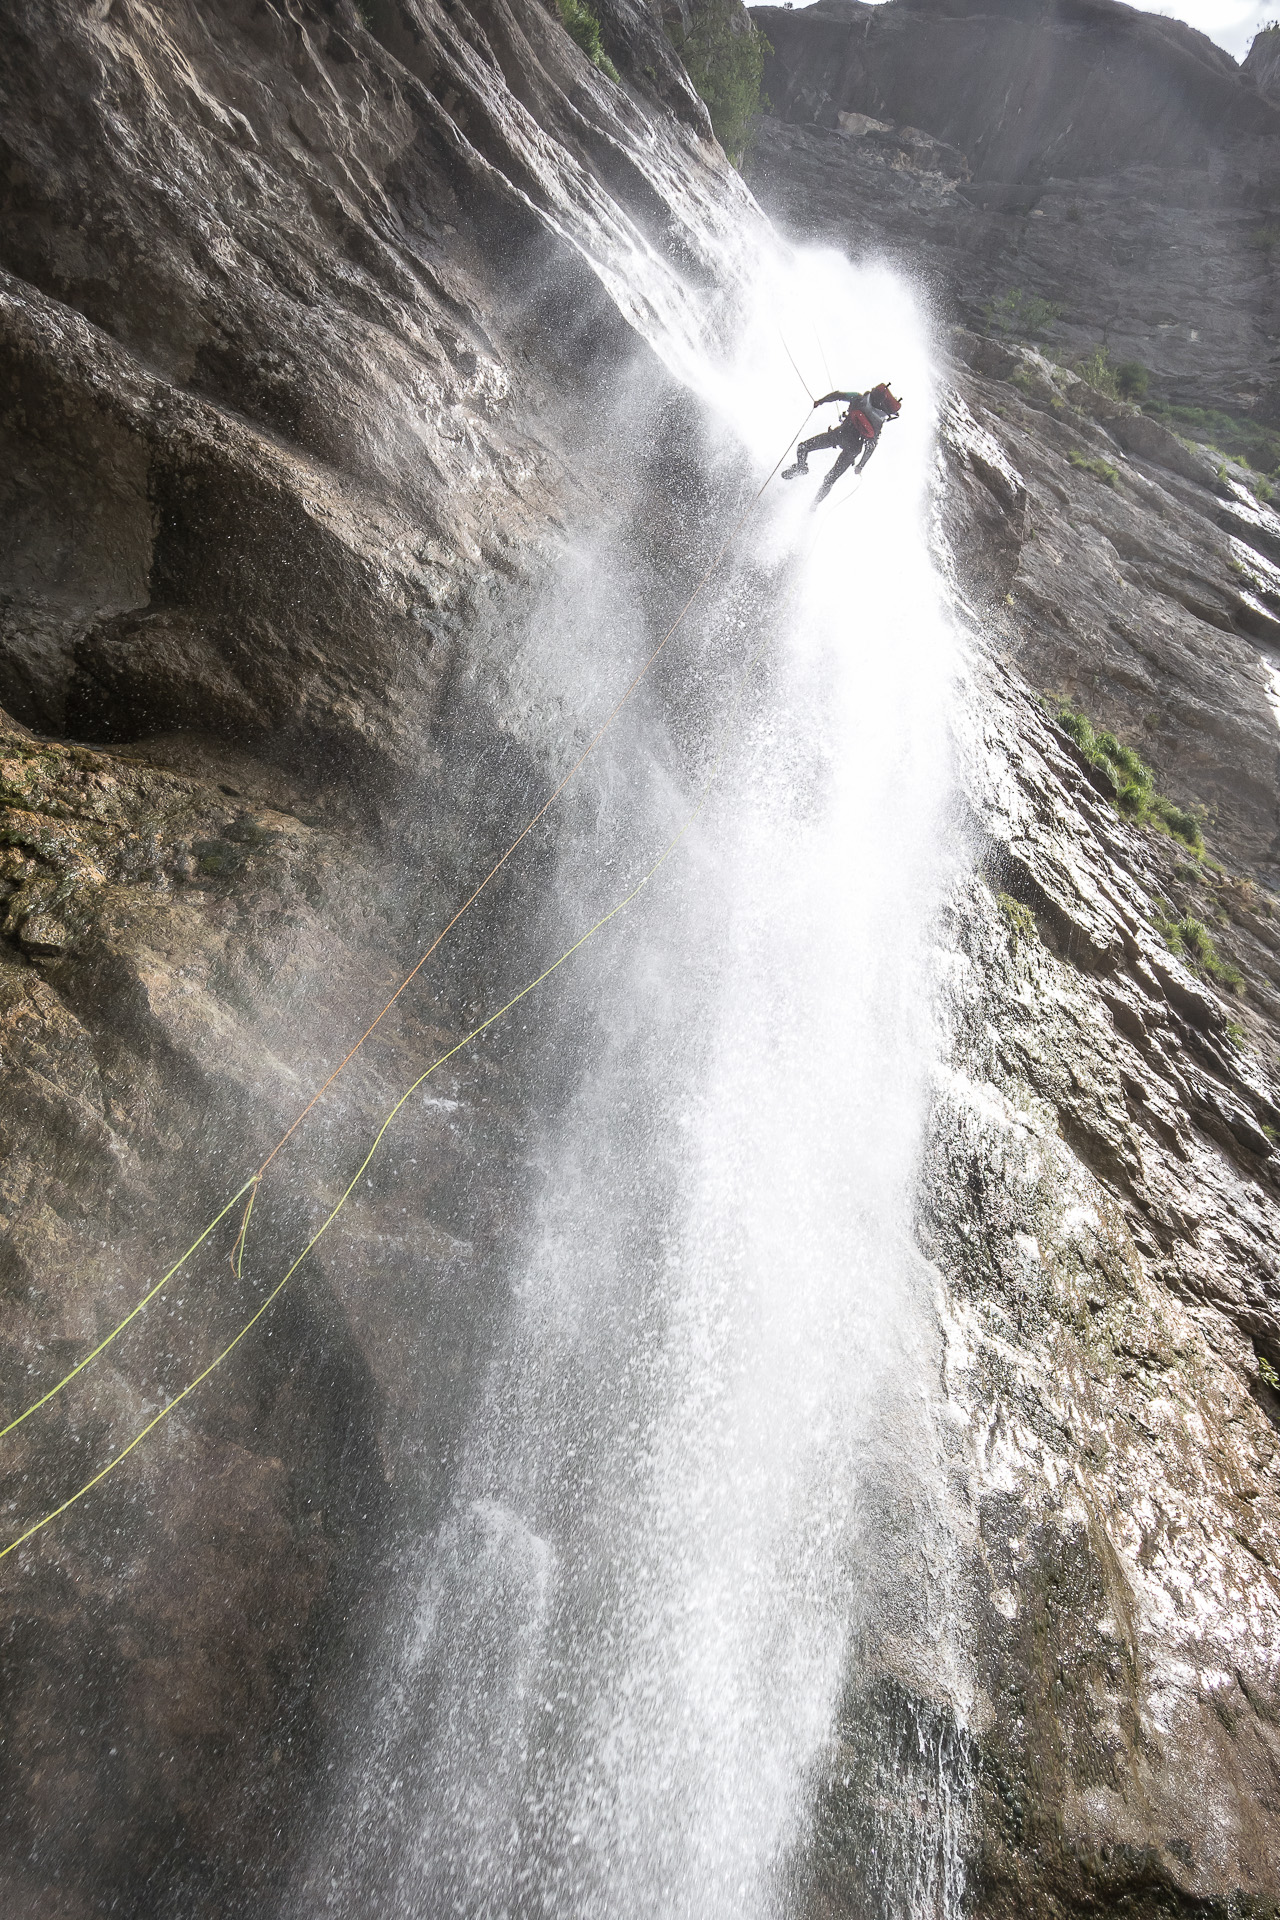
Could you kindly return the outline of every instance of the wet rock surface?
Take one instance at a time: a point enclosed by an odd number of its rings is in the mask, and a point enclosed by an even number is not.
[[[295,1136],[234,1263],[242,1207],[225,1203],[341,1058],[357,1003],[371,1015],[394,986],[418,915],[439,910],[433,886],[405,908],[403,870],[423,863],[424,845],[375,846],[366,826],[215,738],[180,736],[109,754],[10,731],[3,734],[4,934],[0,989],[3,1030],[3,1389],[10,1418],[55,1383],[127,1313],[208,1220],[223,1220],[114,1350],[6,1440],[5,1508],[11,1536],[72,1494],[230,1342],[321,1223],[386,1111],[428,1062],[457,1044],[459,1007],[430,992],[390,1021],[318,1122]],[[436,1450],[461,1333],[435,1327],[436,1380],[402,1380],[407,1357],[388,1336],[398,1315],[430,1316],[460,1283],[481,1292],[492,1219],[480,1207],[457,1232],[458,1112],[474,1101],[475,1061],[441,1071],[436,1094],[360,1193],[333,1268],[318,1247],[305,1278],[220,1368],[216,1389],[175,1414],[124,1469],[44,1540],[7,1561],[5,1632],[6,1895],[20,1912],[260,1910],[279,1898],[323,1757],[320,1678],[351,1643],[345,1627],[383,1538],[400,1423],[387,1403],[418,1407],[412,1444]],[[486,1139],[504,1141],[503,1101],[491,1086],[480,1097]],[[425,1219],[407,1236],[400,1203],[406,1179],[422,1197]]]
[[[612,515],[612,446],[594,408],[637,352],[637,304],[711,275],[712,237],[758,219],[655,17],[627,0],[601,8],[620,84],[593,66],[543,5],[448,9],[414,1],[149,6],[105,3],[6,10],[0,184],[0,435],[4,442],[0,824],[0,1019],[4,1036],[0,1378],[6,1419],[45,1392],[111,1329],[268,1153],[513,832],[514,813],[565,770],[548,758],[576,717],[545,727],[495,638],[526,617],[575,517]],[[444,1483],[469,1341],[483,1340],[496,1229],[510,1236],[528,1199],[515,1107],[493,1065],[471,1053],[439,1069],[296,1287],[114,1478],[1,1567],[4,1800],[0,1900],[22,1915],[273,1913],[318,1819],[402,1474]],[[546,844],[536,838],[309,1121],[262,1184],[240,1261],[236,1206],[117,1346],[4,1442],[6,1539],[68,1497],[225,1347],[325,1219],[394,1102],[512,983],[502,916],[525,917]],[[633,457],[678,464],[689,415],[670,384],[660,420],[632,405]],[[619,534],[691,558],[699,535],[656,525]],[[583,719],[595,715],[593,663],[584,663]]]
[[[1274,105],[1280,97],[1280,38],[1273,25],[1257,34],[1243,64],[1242,71],[1254,83],[1261,94]]]
[[[961,6],[756,12],[775,47],[772,101],[747,171],[762,200],[793,232],[907,260],[932,283],[951,344],[952,385],[943,409],[940,513],[959,588],[980,627],[972,734],[960,743],[979,881],[956,905],[944,962],[955,1026],[923,1183],[924,1240],[943,1286],[948,1397],[979,1436],[976,1464],[956,1456],[957,1498],[970,1517],[976,1696],[961,1726],[929,1692],[905,1696],[923,1742],[973,1738],[969,1897],[982,1913],[1275,1912],[1280,1896],[1275,1814],[1280,1806],[1280,1392],[1280,1068],[1275,512],[1258,476],[1070,370],[1089,339],[1144,361],[1163,394],[1266,419],[1276,374],[1268,249],[1246,244],[1275,206],[1280,138],[1264,134],[1245,79],[1182,29],[1111,7],[976,15]],[[1135,112],[1110,119],[1110,147],[1085,116],[1064,143],[1018,149],[1023,97],[1015,93],[980,126],[964,86],[942,98],[943,49],[965,22],[959,60],[990,54],[996,77],[1043,53],[1042,77],[1067,110],[1096,47],[1142,49]],[[1125,819],[1119,785],[1054,717],[1064,703],[1118,736],[1203,825],[1211,858]],[[1149,107],[1163,70],[1203,58],[1185,138],[1204,147],[1193,175],[1174,146],[1158,155]],[[1018,287],[1062,305],[1042,347],[1000,329],[1000,305]],[[1178,925],[1208,936],[1192,954]]]
[[[774,105],[786,120],[834,123],[834,113],[856,111],[921,128],[966,153],[976,177],[1009,182],[1118,173],[1132,164],[1202,164],[1212,149],[1276,131],[1274,116],[1250,69],[1243,70],[1207,37],[1182,23],[1100,0],[1057,0],[1027,8],[1012,1],[977,8],[967,0],[897,0],[887,12],[858,0],[822,0],[788,21],[785,9],[758,9],[775,38]]]
[[[1060,354],[1105,342],[1116,362],[1135,357],[1151,370],[1154,392],[1188,406],[1256,409],[1274,419],[1280,371],[1275,334],[1277,251],[1272,236],[1280,200],[1280,113],[1222,51],[1179,23],[1114,5],[981,9],[952,4],[863,6],[852,0],[821,0],[813,8],[758,7],[752,15],[775,49],[765,75],[773,115],[763,118],[745,172],[764,207],[795,231],[886,253],[931,287],[943,313],[983,332],[992,330],[991,310],[1015,295],[1060,308],[1051,333]]]
[[[1015,676],[998,670],[987,712],[1006,723],[982,738],[986,791],[983,892],[962,912],[954,958],[955,1076],[942,1086],[925,1205],[935,1260],[949,1280],[948,1395],[986,1433],[970,1492],[981,1546],[979,1668],[990,1714],[978,1735],[979,1831],[973,1870],[992,1911],[1073,1911],[1092,1902],[1229,1910],[1246,1899],[1269,1911],[1280,1876],[1273,1843],[1276,1785],[1277,1437],[1280,1409],[1267,1369],[1276,1347],[1280,1183],[1276,1182],[1274,1058],[1267,1025],[1255,1015],[1252,1045],[1227,1004],[1171,957],[1158,928],[1189,872],[1168,840],[1123,826],[1070,745],[1040,720]],[[1196,896],[1231,900],[1243,883],[1226,879]],[[1269,972],[1265,941],[1248,958]]]
[[[749,184],[790,232],[897,257],[932,288],[952,363],[939,440],[939,542],[980,645],[958,732],[971,875],[942,934],[953,1035],[921,1184],[922,1244],[939,1282],[969,1679],[926,1681],[905,1655],[846,1703],[807,1882],[815,1914],[861,1913],[880,1833],[865,1808],[901,1804],[897,1844],[931,1845],[914,1808],[944,1778],[976,1783],[953,1817],[968,1907],[980,1913],[1267,1914],[1280,1902],[1280,1151],[1276,671],[1280,666],[1280,521],[1252,477],[991,323],[1013,289],[1061,304],[1055,356],[1097,344],[1143,359],[1163,396],[1274,417],[1278,118],[1261,54],[1245,72],[1177,24],[1114,8],[821,5],[759,12],[776,54]],[[495,638],[530,606],[566,527],[614,514],[611,439],[594,406],[636,351],[636,304],[720,273],[710,240],[758,219],[652,13],[625,0],[600,7],[616,86],[535,2],[442,8],[421,0],[154,7],[106,1],[8,10],[0,201],[0,426],[3,430],[0,1021],[4,1036],[0,1378],[10,1418],[78,1362],[261,1160],[434,934],[548,772],[532,697]],[[444,1487],[468,1340],[483,1340],[497,1244],[533,1206],[513,1043],[506,1062],[450,1061],[273,1320],[94,1498],[2,1566],[5,1905],[31,1917],[279,1912],[343,1738],[402,1478]],[[290,1148],[306,1181],[264,1186],[239,1272],[234,1211],[134,1337],[6,1443],[3,1507],[12,1534],[67,1496],[230,1339],[326,1215],[391,1103],[494,1002],[506,927],[529,910],[542,842]],[[1063,698],[1143,757],[1168,799],[1202,821],[1212,863],[1122,813],[1116,783],[1052,717]],[[669,478],[689,422],[671,385],[660,417],[629,416],[630,443]],[[695,563],[697,514],[617,533]],[[1189,920],[1211,945],[1169,944]]]

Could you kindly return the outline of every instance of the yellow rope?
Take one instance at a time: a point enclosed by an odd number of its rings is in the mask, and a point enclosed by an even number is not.
[[[299,1125],[361,1048],[437,948],[543,816],[600,742],[675,633],[722,558],[737,531],[773,479],[802,428],[803,420],[777,461],[733,525],[677,615],[609,715],[562,780],[406,976],[374,1020],[285,1131],[255,1173],[239,1189],[172,1266],[90,1353],[48,1390],[0,1430],[0,1441],[58,1394],[116,1340],[207,1239],[212,1231],[247,1192],[248,1202],[230,1258],[233,1271],[240,1276],[246,1235],[259,1185],[269,1165]]]
[[[261,1172],[253,1177],[249,1197],[230,1258],[230,1265],[237,1279],[242,1276],[242,1266],[244,1249],[248,1230],[261,1177]]]
[[[366,1155],[337,1202],[288,1269],[253,1314],[214,1359],[171,1400],[127,1444],[71,1496],[0,1550],[0,1561],[68,1511],[108,1476],[232,1354],[265,1314],[344,1207],[375,1156],[388,1129],[405,1104],[430,1076],[533,992],[637,897],[667,862],[701,814],[724,759],[725,740],[737,714],[749,676],[770,642],[766,637],[741,672],[717,744],[716,758],[702,786],[696,805],[660,855],[639,881],[546,969],[439,1058],[415,1080],[385,1116]]]
[[[684,620],[740,528],[776,474],[803,426],[801,422],[767,476],[734,522],[681,609],[591,740],[540,808],[534,814],[446,926],[440,932],[343,1060],[339,1063],[287,1129],[260,1166],[256,1177],[260,1179],[281,1148],[369,1037],[437,948],[535,827],[605,735]]]
[[[0,1430],[0,1439],[4,1438],[63,1389],[111,1344],[142,1311],[163,1287],[196,1251],[254,1183],[250,1179],[230,1199],[181,1256],[104,1339],[42,1396]]]

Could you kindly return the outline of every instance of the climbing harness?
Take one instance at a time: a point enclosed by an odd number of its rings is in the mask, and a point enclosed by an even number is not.
[[[742,525],[775,476],[805,424],[801,420],[775,464],[734,523],[671,624],[586,747],[550,795],[431,944],[361,1036],[281,1136],[257,1170],[224,1205],[180,1257],[89,1354],[0,1431],[1,1440],[61,1392],[120,1336],[246,1195],[247,1203],[231,1258],[236,1277],[241,1277],[245,1241],[257,1191],[267,1168],[302,1121],[362,1047],[436,949],[544,815],[607,732],[686,617]],[[406,1103],[431,1075],[520,1003],[632,902],[667,862],[700,816],[723,760],[724,741],[740,706],[748,677],[767,646],[763,641],[740,675],[717,746],[717,756],[692,812],[649,870],[634,887],[546,969],[427,1068],[404,1093],[384,1119],[362,1164],[328,1215],[283,1276],[232,1340],[119,1451],[72,1495],[0,1550],[0,1561],[74,1506],[116,1469],[135,1449],[222,1364],[257,1324],[340,1212],[374,1157],[388,1128]]]

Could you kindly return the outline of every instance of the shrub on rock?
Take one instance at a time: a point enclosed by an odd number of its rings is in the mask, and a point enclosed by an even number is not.
[[[751,119],[766,106],[761,89],[765,56],[772,48],[763,33],[753,25],[738,0],[703,0],[693,8],[691,26],[677,38],[677,45],[692,83],[708,108],[714,132],[732,161],[739,165],[744,155]]]
[[[562,22],[571,36],[594,65],[616,82],[619,78],[617,70],[605,51],[602,43],[600,21],[582,0],[557,0],[557,9]]]

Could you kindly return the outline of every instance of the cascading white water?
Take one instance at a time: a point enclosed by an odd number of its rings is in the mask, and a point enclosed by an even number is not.
[[[764,639],[707,810],[651,887],[557,978],[533,1012],[567,1093],[533,1148],[544,1197],[497,1351],[477,1395],[446,1518],[424,1546],[351,1795],[359,1810],[337,1851],[381,1854],[352,1913],[557,1916],[557,1920],[734,1920],[799,1911],[809,1819],[851,1662],[928,1606],[915,1550],[885,1514],[937,1500],[930,1386],[934,1340],[928,1276],[912,1242],[912,1200],[935,1034],[928,938],[944,885],[953,642],[926,540],[933,401],[927,336],[907,287],[890,272],[811,254],[759,263],[760,298],[726,364],[670,353],[699,384],[712,432],[738,435],[766,470],[808,412],[784,339],[815,392],[891,379],[906,402],[857,488],[847,479],[817,516],[807,512],[819,477],[770,487],[660,681],[637,698],[593,773],[591,822],[564,833],[544,940],[580,930],[652,862],[709,772],[739,673]],[[542,611],[538,674],[569,687],[588,652],[599,665],[611,556],[600,549]],[[875,1895],[885,1913],[946,1912],[956,1879],[899,1861]],[[344,1858],[333,1857],[329,1886],[348,1883]]]

